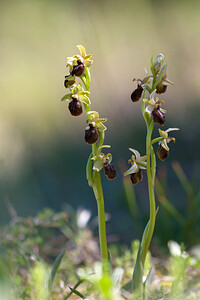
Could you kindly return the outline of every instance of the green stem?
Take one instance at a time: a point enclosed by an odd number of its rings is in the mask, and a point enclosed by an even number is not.
[[[154,167],[153,165],[151,168],[151,150],[152,152],[151,145],[151,138],[154,125],[154,122],[152,121],[149,127],[147,132],[146,143],[147,164],[147,170],[148,188],[149,192],[150,210],[150,216],[147,233],[146,232],[145,237],[142,241],[141,257],[141,261],[144,267],[144,264],[146,256],[152,237],[155,225],[156,212],[155,199],[154,189],[155,165],[155,161],[153,157],[154,164],[153,162]]]
[[[101,253],[102,263],[103,273],[107,272],[108,258],[107,240],[106,235],[105,211],[104,204],[104,200],[102,188],[100,172],[94,171],[93,172],[93,189],[94,193],[97,203],[98,213],[99,233],[100,249]],[[93,144],[92,146],[93,156],[96,156],[98,148],[100,145]],[[100,137],[104,140],[104,135]]]
[[[108,254],[107,243],[106,232],[105,215],[104,200],[101,182],[101,179],[100,172],[94,171],[94,182],[93,189],[97,203],[98,211],[99,234],[99,236],[102,262],[103,272],[105,273],[107,269],[108,259]]]
[[[103,145],[104,139],[104,132],[100,131],[98,131],[99,138],[99,142],[92,145],[92,152],[89,157],[86,169],[87,179],[88,179],[88,183],[93,189],[94,194],[97,202],[98,213],[99,235],[100,247],[103,273],[105,274],[108,270],[108,252],[107,245],[106,230],[105,215],[104,200],[102,187],[101,180],[100,172],[94,171],[92,169],[92,163],[91,158],[97,155],[98,148]],[[84,71],[85,76],[81,78],[85,86],[85,88],[88,92],[90,89],[90,83],[91,81],[89,68],[85,67],[85,73]],[[88,105],[84,105],[86,112],[90,111],[90,106]]]

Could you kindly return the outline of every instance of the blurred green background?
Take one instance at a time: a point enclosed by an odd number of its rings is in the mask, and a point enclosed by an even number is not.
[[[124,1],[20,0],[0,1],[0,84],[1,98],[0,121],[0,223],[6,223],[10,219],[6,203],[10,201],[20,216],[33,215],[45,206],[58,210],[66,209],[66,203],[71,205],[76,209],[82,207],[89,209],[96,215],[96,204],[91,190],[87,185],[85,177],[85,167],[91,146],[84,144],[83,136],[86,123],[85,114],[75,119],[68,112],[67,103],[61,103],[60,98],[67,92],[63,85],[64,76],[68,74],[66,67],[66,58],[78,53],[77,44],[85,45],[87,53],[92,53],[94,62],[91,69],[92,82],[91,91],[92,109],[99,111],[101,116],[108,118],[105,143],[112,146],[113,161],[117,165],[118,177],[114,182],[107,182],[102,173],[106,206],[106,210],[111,216],[108,226],[108,232],[113,235],[117,234],[122,241],[130,241],[137,235],[135,231],[125,197],[119,165],[127,161],[130,155],[128,147],[136,148],[143,154],[145,150],[145,126],[141,116],[140,103],[133,104],[129,97],[135,85],[132,81],[133,77],[144,77],[144,66],[149,70],[151,56],[155,56],[160,52],[164,53],[168,66],[168,78],[174,82],[174,86],[169,88],[163,98],[167,112],[165,130],[169,127],[179,127],[181,132],[175,133],[177,143],[172,145],[169,159],[162,164],[167,168],[168,199],[180,210],[184,211],[185,201],[183,190],[171,167],[171,163],[174,159],[179,161],[189,179],[196,188],[200,184],[200,162],[199,158],[200,146],[200,102],[199,75],[200,59],[200,1],[188,1],[128,0]],[[148,215],[148,201],[146,179],[135,188],[142,218]],[[157,226],[158,239],[161,226],[158,219]],[[175,238],[176,222],[170,238]],[[158,161],[158,167],[162,175],[161,164]]]

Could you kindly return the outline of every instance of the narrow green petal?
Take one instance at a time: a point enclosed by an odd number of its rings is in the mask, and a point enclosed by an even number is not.
[[[159,128],[159,130],[158,128],[160,136],[164,138],[165,139],[167,139],[168,135],[168,132],[167,134],[168,131],[164,131]]]
[[[90,67],[93,61],[91,60],[84,60],[84,63],[85,67]]]
[[[97,123],[106,122],[108,120],[105,118],[99,118],[97,121]]]
[[[77,45],[78,48],[82,57],[85,57],[86,56],[86,52],[84,47],[81,45]]]
[[[78,100],[87,105],[90,105],[91,103],[90,99],[88,99],[90,98],[85,95],[79,95],[78,98]]]
[[[101,148],[100,146],[98,150],[100,150],[104,148],[111,148],[111,146],[109,145],[102,145]]]
[[[90,94],[90,92],[88,91],[82,91],[82,89],[79,93],[79,95],[84,95],[89,96]]]
[[[96,126],[99,131],[105,131],[107,128],[104,124],[100,123],[96,123]]]
[[[87,60],[91,58],[92,56],[93,55],[89,54],[85,56],[84,59],[85,60]]]
[[[140,159],[141,162],[145,162],[147,158],[146,154],[145,156],[141,156]]]
[[[90,119],[91,121],[95,121],[99,119],[99,113],[95,111],[90,111],[87,113],[88,119]]]

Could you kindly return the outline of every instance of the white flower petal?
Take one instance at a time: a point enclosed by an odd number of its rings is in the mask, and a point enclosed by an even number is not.
[[[128,170],[124,173],[124,177],[125,176],[129,175],[133,173],[137,173],[139,169],[138,165],[135,163],[134,163],[129,170]]]
[[[146,167],[140,166],[138,167],[141,169],[146,170]]]
[[[165,138],[161,143],[161,145],[165,150],[169,151],[170,150],[167,144],[167,142]]]
[[[166,130],[164,131],[167,132],[167,133],[171,131],[176,131],[180,129],[178,128],[169,128]]]
[[[147,105],[145,109],[146,112],[150,114],[151,114],[154,109],[154,107],[150,105]]]
[[[128,149],[133,152],[136,158],[136,161],[140,161],[140,154],[137,150],[130,148]]]

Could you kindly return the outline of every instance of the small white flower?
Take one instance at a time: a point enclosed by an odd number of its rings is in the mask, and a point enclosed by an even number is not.
[[[133,173],[137,173],[139,170],[140,169],[146,169],[146,156],[141,156],[139,152],[137,150],[130,148],[128,149],[134,153],[134,155],[132,155],[130,161],[132,165],[130,169],[129,169],[124,173],[124,177],[125,176],[129,175]]]
[[[161,100],[160,101],[158,97],[156,98],[156,102],[154,99],[155,91],[150,95],[150,99],[145,99],[143,100],[147,105],[145,109],[146,112],[150,114],[151,114],[154,109],[158,109],[159,108],[161,112],[166,113],[166,110],[165,110],[161,108],[160,107],[161,104],[165,102]]]
[[[172,131],[176,131],[180,129],[178,128],[170,128],[168,129],[164,131],[163,131],[159,129],[159,133],[162,138],[163,136],[163,140],[159,142],[159,145],[163,147],[164,149],[168,151],[170,150],[168,146],[168,144],[172,139],[175,143],[175,138],[171,137],[168,137],[168,132]]]

